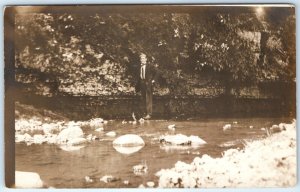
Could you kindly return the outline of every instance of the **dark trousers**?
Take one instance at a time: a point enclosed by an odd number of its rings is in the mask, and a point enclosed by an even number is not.
[[[142,80],[141,83],[141,88],[142,102],[143,106],[146,106],[146,115],[152,115],[152,107],[153,91],[152,82],[146,81],[147,80]]]

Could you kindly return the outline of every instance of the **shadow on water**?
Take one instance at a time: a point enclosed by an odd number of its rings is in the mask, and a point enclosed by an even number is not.
[[[158,178],[154,174],[162,168],[172,168],[177,161],[189,163],[197,156],[207,154],[213,157],[220,157],[223,151],[232,148],[242,148],[245,140],[249,140],[261,138],[266,136],[266,132],[260,129],[263,127],[268,127],[281,122],[288,122],[292,120],[288,118],[204,118],[203,119],[183,120],[155,120],[147,121],[143,124],[122,124],[120,120],[109,121],[104,128],[104,132],[95,132],[92,130],[85,130],[85,136],[91,133],[99,136],[100,140],[89,143],[79,150],[75,151],[65,151],[54,145],[44,144],[27,146],[23,144],[16,144],[16,170],[21,171],[31,171],[39,173],[42,179],[50,186],[57,188],[96,188],[100,187],[109,188],[124,187],[128,188],[133,187],[137,187],[141,184],[145,185],[149,181],[154,181],[156,186]],[[122,154],[116,151],[112,146],[112,142],[115,138],[104,135],[110,131],[115,131],[118,136],[131,133],[141,136],[145,142],[145,146],[136,153],[128,154]],[[162,135],[180,133],[188,136],[193,135],[198,136],[207,142],[207,144],[197,148],[185,147],[177,147],[167,146],[159,142],[158,138]],[[146,163],[148,167],[148,172],[144,174],[138,175],[134,174],[132,167],[142,163]],[[106,175],[111,175],[119,179],[113,182],[105,183],[99,179]],[[232,124],[232,130],[223,131],[223,126],[228,123]],[[171,124],[176,124],[176,131],[171,131],[166,128]],[[85,181],[85,176],[88,176],[94,181],[89,183]],[[128,179],[129,184],[123,184]]]
[[[278,117],[295,116],[295,101],[290,99],[270,98],[265,99],[224,97],[206,98],[192,97],[194,96],[185,97],[155,96],[153,103],[153,118],[156,119],[183,119],[182,120],[193,117],[198,118],[239,117]],[[134,112],[138,118],[143,116],[144,107],[141,103],[141,98],[138,96],[126,96],[118,97],[104,96],[100,97],[82,96],[61,96],[47,97],[28,93],[26,94],[16,94],[16,100],[24,104],[33,105],[38,108],[51,110],[56,113],[60,114],[72,120],[88,120],[95,117],[101,117],[105,119],[131,119],[131,113]]]

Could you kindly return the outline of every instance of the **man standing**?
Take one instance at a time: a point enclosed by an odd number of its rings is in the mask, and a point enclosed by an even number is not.
[[[155,81],[155,80],[157,77],[157,72],[155,68],[151,65],[147,64],[147,58],[145,54],[143,52],[140,56],[140,60],[141,64],[140,69],[140,85],[142,97],[142,101],[144,105],[145,103],[146,109],[146,117],[145,115],[144,119],[150,119],[152,115],[152,108],[153,86],[152,86]]]

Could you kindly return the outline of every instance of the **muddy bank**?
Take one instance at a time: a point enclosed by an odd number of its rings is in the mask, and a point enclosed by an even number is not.
[[[159,178],[159,187],[200,187],[200,188],[215,187],[291,187],[296,184],[296,171],[297,167],[296,152],[296,123],[295,121],[291,124],[281,124],[278,126],[273,126],[273,130],[280,128],[282,131],[278,133],[275,133],[263,139],[250,142],[245,142],[245,148],[242,150],[234,149],[230,149],[224,152],[222,158],[213,158],[205,154],[200,157],[196,157],[191,164],[178,161],[172,169],[163,169],[156,173]]]

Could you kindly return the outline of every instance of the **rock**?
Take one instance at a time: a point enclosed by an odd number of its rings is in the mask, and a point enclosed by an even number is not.
[[[283,130],[284,130],[285,127],[281,124],[280,128],[278,125],[271,125],[273,126],[269,129],[274,133],[280,132]]]
[[[146,183],[148,187],[153,188],[155,185],[156,184],[152,181],[149,181]]]
[[[25,136],[21,134],[15,134],[15,142],[17,143],[21,142],[25,142]]]
[[[128,180],[124,180],[123,182],[125,185],[129,185],[129,181]]]
[[[42,188],[43,186],[43,182],[40,177],[38,173],[32,172],[27,172],[15,171],[15,187],[18,188]]]
[[[58,135],[57,137],[57,141],[60,145],[60,143],[65,143],[70,140],[78,138],[82,138],[83,136],[83,132],[81,128],[76,126],[72,127],[70,127],[62,130]]]
[[[230,130],[232,128],[231,124],[227,124],[223,126],[223,131]]]
[[[144,146],[145,144],[144,140],[139,136],[134,134],[125,134],[127,135],[123,135],[117,138],[113,141],[113,145],[123,146],[124,148],[124,146],[128,147],[139,146]]]
[[[33,141],[33,137],[30,137],[32,136],[27,133],[25,133],[24,136],[24,141],[27,143],[32,143]]]
[[[141,184],[137,187],[140,188],[144,188],[146,187],[142,184]]]
[[[266,129],[265,128],[261,128],[262,131],[266,131]]]
[[[255,128],[251,125],[251,126],[248,127],[251,129]]]
[[[90,127],[94,129],[103,128],[104,120],[101,118],[93,118],[95,119],[91,119],[89,122]]]
[[[95,129],[95,131],[100,132],[104,131],[104,128],[99,128]]]
[[[85,181],[88,183],[92,183],[93,182],[93,178],[92,180],[89,176],[85,176]]]
[[[169,135],[163,136],[160,138],[160,142],[163,142],[168,144],[177,145],[202,145],[207,143],[199,137],[197,136],[189,136],[189,137],[185,135],[181,134],[177,134],[175,135]]]
[[[86,136],[86,138],[88,141],[92,141],[93,136],[94,135],[90,134]]]
[[[107,135],[105,136],[114,137],[118,134],[115,133],[117,132],[111,131],[105,134]]]
[[[206,141],[205,141],[199,137],[197,136],[190,136],[189,139],[191,141],[191,145],[200,145],[207,144]]]
[[[108,124],[108,121],[106,120],[103,121],[104,124]]]
[[[112,182],[116,182],[114,181],[120,180],[118,178],[114,177],[111,175],[105,175],[107,176],[102,176],[104,177],[100,178],[100,181],[107,183]]]
[[[281,123],[278,125],[281,131],[286,130],[286,125],[288,124],[282,123]]]
[[[141,164],[133,166],[133,173],[136,175],[142,175],[147,173],[148,169],[148,167],[146,163],[142,164]]]
[[[69,140],[67,143],[67,145],[72,145],[70,146],[79,145],[86,143],[88,141],[84,138],[76,138]]]
[[[144,124],[145,122],[146,121],[142,118],[140,118],[139,121],[140,124]]]
[[[50,144],[56,144],[57,142],[57,134],[47,134],[45,137],[47,143]]]
[[[123,120],[122,123],[123,124],[127,124],[127,121]]]
[[[37,134],[33,136],[33,143],[37,144],[41,144],[46,141],[44,136],[40,134]]]
[[[42,124],[42,129],[45,135],[46,134],[53,134],[54,132],[59,130],[59,125],[58,125],[54,123],[49,123],[51,124],[46,123],[44,124]]]
[[[174,131],[175,131],[175,124],[171,124],[173,125],[168,125],[168,129]]]
[[[234,121],[233,124],[238,124],[238,122],[236,121]]]

